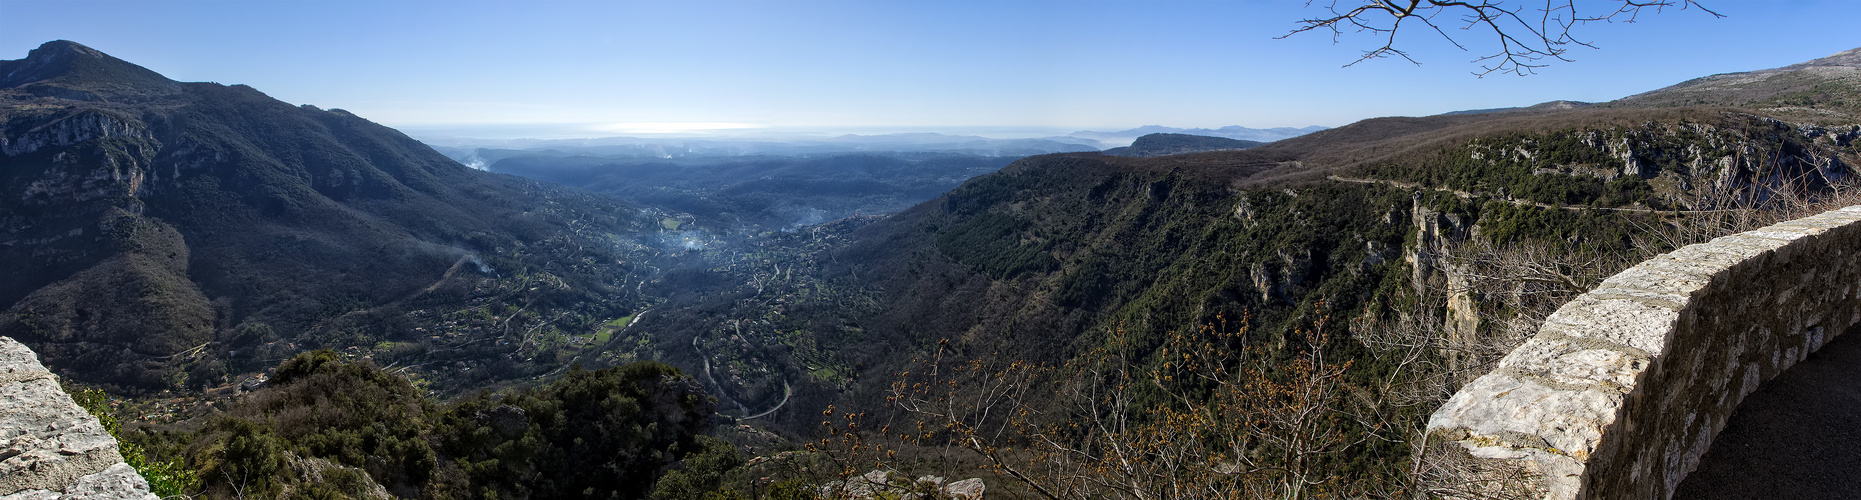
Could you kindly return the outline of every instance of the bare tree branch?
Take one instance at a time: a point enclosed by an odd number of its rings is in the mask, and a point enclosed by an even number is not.
[[[1485,37],[1494,50],[1471,61],[1482,68],[1474,74],[1509,73],[1524,76],[1557,61],[1570,62],[1567,53],[1571,45],[1595,48],[1593,44],[1575,36],[1572,31],[1582,25],[1599,22],[1635,22],[1646,9],[1658,13],[1667,8],[1697,9],[1716,17],[1725,17],[1691,0],[1615,0],[1603,1],[1545,0],[1542,9],[1527,1],[1479,0],[1454,1],[1436,0],[1366,0],[1359,2],[1332,0],[1327,7],[1329,15],[1300,20],[1297,27],[1278,39],[1310,31],[1330,31],[1335,44],[1346,32],[1372,34],[1383,44],[1365,52],[1346,67],[1373,59],[1395,56],[1419,65],[1409,53],[1398,48],[1397,33],[1403,31],[1404,24],[1420,24],[1463,51],[1470,50],[1462,40],[1468,37]],[[1457,35],[1446,28],[1452,28],[1465,33]]]

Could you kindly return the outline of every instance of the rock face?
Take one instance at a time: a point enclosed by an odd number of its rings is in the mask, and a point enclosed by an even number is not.
[[[1464,263],[1457,263],[1449,259],[1448,249],[1480,233],[1479,227],[1466,221],[1458,214],[1441,212],[1425,206],[1418,194],[1412,201],[1411,218],[1415,223],[1416,244],[1406,248],[1403,257],[1412,271],[1411,284],[1418,293],[1430,288],[1448,291],[1447,316],[1444,321],[1444,331],[1457,339],[1468,340],[1479,336],[1480,316],[1469,273]],[[1468,362],[1464,353],[1447,352],[1448,362],[1457,369]]]
[[[1685,247],[1625,270],[1550,315],[1536,335],[1504,358],[1495,370],[1460,389],[1428,422],[1429,441],[1502,467],[1509,465],[1535,472],[1544,498],[1669,498],[1681,479],[1693,469],[1744,397],[1861,320],[1861,205]]]
[[[154,499],[145,480],[123,461],[114,438],[106,431],[98,420],[76,404],[60,387],[55,376],[45,369],[31,350],[10,338],[0,336],[0,500]]]
[[[1633,126],[1596,128],[1547,134],[1532,138],[1484,138],[1471,143],[1470,157],[1496,165],[1529,165],[1534,176],[1559,175],[1613,182],[1645,182],[1653,199],[1669,206],[1698,210],[1762,201],[1798,186],[1820,189],[1849,184],[1853,175],[1851,148],[1861,136],[1861,127],[1851,125],[1829,126],[1785,121],[1747,114],[1727,113],[1715,121],[1651,122]]]
[[[29,154],[46,148],[71,146],[93,140],[123,137],[153,139],[145,127],[131,119],[116,116],[102,111],[88,110],[54,118],[45,123],[0,123],[0,155],[17,156]]]
[[[913,481],[907,481],[907,476],[899,476],[888,470],[873,470],[865,474],[842,481],[832,481],[819,487],[820,496],[828,498],[863,499],[895,498],[903,500],[929,498],[948,498],[958,500],[981,500],[987,487],[981,478],[973,478],[950,482],[946,478],[933,476],[922,476]]]

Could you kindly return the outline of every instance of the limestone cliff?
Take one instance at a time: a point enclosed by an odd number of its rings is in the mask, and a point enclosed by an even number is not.
[[[125,499],[154,500],[147,483],[119,454],[117,443],[96,418],[77,405],[60,387],[56,377],[43,367],[32,350],[8,337],[0,337],[0,500],[86,500]]]
[[[1467,343],[1479,335],[1480,319],[1478,301],[1471,283],[1472,278],[1465,265],[1449,260],[1448,249],[1480,234],[1478,226],[1459,214],[1439,211],[1426,206],[1419,194],[1413,200],[1410,217],[1414,222],[1415,245],[1406,248],[1403,257],[1411,270],[1411,284],[1419,294],[1430,289],[1447,293],[1447,315],[1442,326],[1445,333],[1460,342]],[[1457,369],[1464,367],[1470,362],[1463,353],[1442,353],[1449,358],[1449,363]]]
[[[1861,137],[1861,127],[1790,123],[1778,119],[1740,113],[1727,113],[1719,120],[1666,122],[1652,121],[1635,126],[1588,128],[1552,133],[1473,141],[1468,154],[1472,160],[1489,165],[1527,165],[1531,176],[1562,175],[1617,183],[1634,178],[1646,182],[1657,202],[1683,209],[1713,209],[1765,201],[1778,193],[1843,186],[1850,182],[1855,140]],[[1531,193],[1519,192],[1515,191],[1495,194],[1540,202],[1557,202],[1557,194],[1541,190]]]

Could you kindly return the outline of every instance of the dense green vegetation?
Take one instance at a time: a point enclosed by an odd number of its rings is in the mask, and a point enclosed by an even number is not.
[[[93,388],[82,388],[66,384],[64,388],[78,405],[97,418],[104,428],[118,440],[119,450],[126,464],[130,465],[149,482],[151,492],[163,498],[185,495],[197,490],[201,483],[198,472],[188,466],[180,459],[158,459],[136,442],[125,440],[121,419],[113,408],[109,397],[104,391]]]
[[[369,498],[378,491],[409,498],[649,498],[659,477],[673,474],[661,498],[699,498],[722,487],[720,475],[742,464],[733,447],[705,434],[714,428],[712,401],[695,381],[668,365],[646,362],[598,370],[573,369],[548,384],[499,394],[483,393],[444,405],[426,398],[405,379],[365,362],[346,362],[331,351],[314,351],[296,356],[278,367],[270,384],[251,393],[225,411],[194,424],[116,431],[125,441],[126,456],[166,494],[199,492],[213,498]],[[94,390],[79,398],[108,422],[116,420]]]
[[[1518,201],[1569,206],[1622,207],[1673,210],[1725,208],[1762,202],[1782,193],[1824,191],[1846,180],[1848,173],[1827,163],[1827,158],[1855,153],[1847,130],[1795,125],[1751,115],[1727,114],[1708,121],[1649,122],[1635,127],[1583,127],[1544,132],[1518,132],[1487,134],[1419,161],[1373,164],[1359,170],[1361,175]]]
[[[1024,273],[1049,271],[1058,264],[1049,253],[1048,245],[1024,240],[1024,233],[1032,224],[1009,215],[994,213],[980,214],[959,226],[940,231],[937,237],[937,248],[952,259],[974,267],[994,277],[1003,279],[1014,278]]]

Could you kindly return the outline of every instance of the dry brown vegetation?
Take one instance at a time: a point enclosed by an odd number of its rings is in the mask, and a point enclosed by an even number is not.
[[[1730,116],[1762,116],[1737,107],[1592,108],[1541,110],[1525,109],[1496,113],[1374,118],[1245,150],[1201,153],[1149,158],[1104,158],[1107,163],[1123,168],[1141,171],[1176,171],[1230,181],[1235,189],[1305,185],[1324,181],[1327,175],[1344,175],[1370,165],[1413,165],[1439,160],[1451,151],[1479,138],[1508,134],[1540,134],[1579,129],[1629,129],[1655,123],[1716,123]],[[1092,156],[1091,152],[1072,156]]]
[[[1062,364],[1037,363],[1000,356],[963,356],[946,346],[922,361],[915,372],[900,373],[889,400],[904,413],[880,431],[912,444],[967,451],[984,460],[987,468],[1042,498],[1304,498],[1395,493],[1372,481],[1328,475],[1329,465],[1368,440],[1386,438],[1377,411],[1344,376],[1353,362],[1331,360],[1332,322],[1322,314],[1290,336],[1278,356],[1264,351],[1272,348],[1252,341],[1246,321],[1208,325],[1196,331],[1171,334],[1157,356],[1164,361],[1154,366],[1132,358],[1132,340],[1122,329],[1111,332],[1108,344]]]

